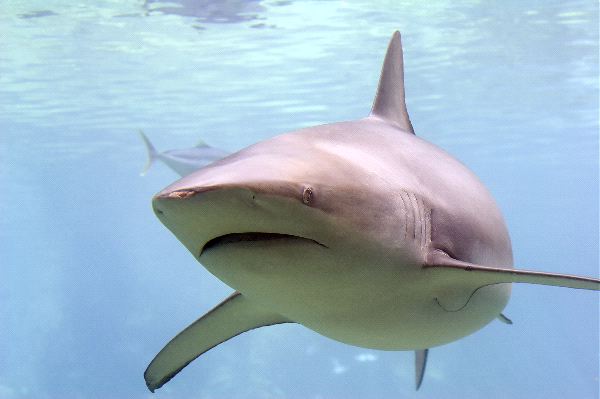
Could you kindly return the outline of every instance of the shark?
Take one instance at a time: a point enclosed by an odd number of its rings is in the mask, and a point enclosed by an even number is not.
[[[201,139],[195,147],[184,149],[174,149],[159,153],[149,139],[142,130],[138,131],[146,147],[148,155],[148,161],[141,173],[143,177],[152,165],[157,159],[161,161],[174,171],[181,176],[185,176],[213,162],[229,155],[230,153],[224,150],[210,146]]]
[[[422,385],[430,348],[456,341],[482,328],[497,318],[508,324],[512,323],[502,312],[510,299],[512,283],[537,284],[600,291],[600,280],[596,278],[514,268],[510,237],[503,216],[487,188],[466,166],[439,147],[416,136],[405,103],[403,55],[400,32],[395,31],[389,43],[371,113],[363,119],[321,125],[294,131],[254,144],[178,180],[154,196],[152,204],[157,217],[208,271],[236,291],[173,338],[153,359],[143,375],[151,392],[163,385],[197,357],[233,337],[256,328],[283,323],[297,323],[321,335],[351,345],[378,350],[415,352],[415,389]]]

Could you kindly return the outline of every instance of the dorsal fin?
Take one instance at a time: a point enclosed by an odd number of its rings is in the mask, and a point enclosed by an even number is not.
[[[404,76],[403,55],[400,33],[396,31],[391,38],[384,61],[377,91],[371,112],[371,115],[375,116],[397,125],[401,129],[413,134],[415,133],[409,118],[405,102]]]

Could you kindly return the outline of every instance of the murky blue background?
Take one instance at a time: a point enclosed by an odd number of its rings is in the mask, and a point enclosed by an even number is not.
[[[150,208],[151,195],[178,177],[163,165],[154,166],[146,177],[138,176],[147,156],[136,131],[143,128],[160,150],[193,146],[200,138],[215,146],[233,151],[281,132],[315,124],[364,117],[370,108],[387,42],[395,28],[404,34],[408,108],[417,134],[448,150],[472,168],[491,189],[504,213],[512,236],[517,267],[598,276],[598,173],[598,3],[593,1],[403,1],[231,1],[162,3],[123,2],[9,1],[0,3],[0,398],[568,398],[599,398],[598,293],[549,287],[517,285],[505,313],[515,321],[512,327],[496,322],[460,341],[432,350],[423,387],[414,393],[412,352],[380,352],[342,345],[294,324],[263,328],[235,338],[204,355],[154,395],[146,391],[141,373],[164,343],[232,291],[204,270],[154,216]]]

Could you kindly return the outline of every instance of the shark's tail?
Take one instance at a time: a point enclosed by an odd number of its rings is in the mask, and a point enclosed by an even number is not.
[[[146,147],[148,154],[148,160],[144,168],[140,174],[142,176],[144,176],[148,170],[152,165],[154,161],[158,156],[158,154],[156,150],[153,145],[148,138],[140,128],[139,133]]]

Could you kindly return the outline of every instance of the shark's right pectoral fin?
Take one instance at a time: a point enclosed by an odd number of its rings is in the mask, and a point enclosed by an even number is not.
[[[227,340],[242,333],[258,327],[290,322],[282,316],[262,309],[254,304],[238,292],[236,292],[199,319],[186,328],[169,342],[157,355],[149,365],[144,374],[147,387],[153,392],[167,382],[192,361],[210,349]]]

